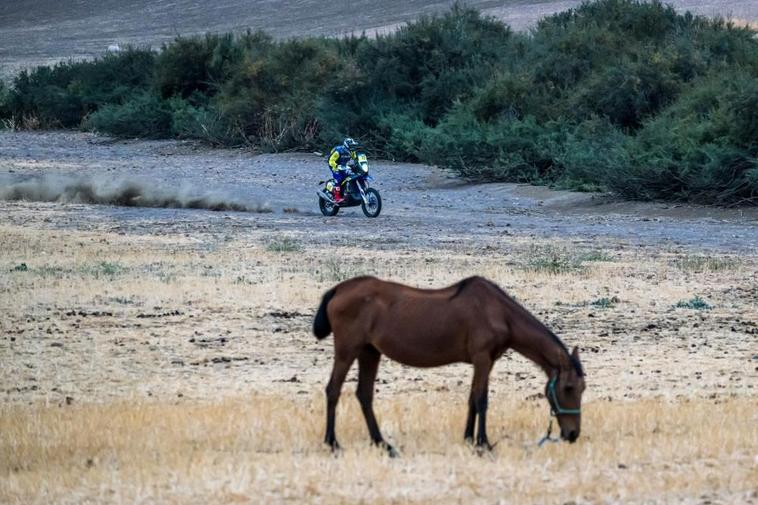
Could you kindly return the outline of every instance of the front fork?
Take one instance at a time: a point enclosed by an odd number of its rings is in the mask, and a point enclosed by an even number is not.
[[[364,189],[363,185],[369,186],[368,185],[366,181],[357,181],[357,186],[360,192],[362,200],[363,200],[364,204],[368,206],[369,205],[365,190]]]

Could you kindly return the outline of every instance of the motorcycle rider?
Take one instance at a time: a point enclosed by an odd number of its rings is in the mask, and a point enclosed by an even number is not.
[[[345,196],[343,193],[342,186],[344,180],[351,174],[348,165],[351,161],[355,160],[357,155],[356,150],[359,144],[353,139],[348,137],[343,140],[342,144],[336,146],[331,150],[328,162],[330,168],[334,179],[336,183],[333,190],[334,199],[336,203],[344,202]]]

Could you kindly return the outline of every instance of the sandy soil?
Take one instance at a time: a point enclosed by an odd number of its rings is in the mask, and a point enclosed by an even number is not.
[[[146,188],[224,198],[270,209],[267,213],[118,207],[64,202],[0,202],[0,503],[177,501],[182,502],[284,501],[406,503],[435,501],[496,503],[599,502],[755,503],[758,472],[757,388],[758,384],[758,216],[755,211],[620,202],[608,197],[505,184],[469,185],[429,166],[376,162],[372,169],[385,203],[382,217],[369,221],[355,208],[328,219],[317,213],[315,190],[326,163],[315,155],[255,155],[239,150],[208,150],[194,143],[120,141],[79,133],[1,133],[0,138],[0,192],[38,175],[46,186],[84,179],[97,188],[129,179]],[[313,313],[322,292],[341,279],[368,273],[420,286],[443,286],[475,273],[494,279],[582,353],[588,379],[583,436],[577,444],[534,448],[547,423],[547,405],[541,394],[545,379],[529,361],[511,353],[496,365],[492,378],[492,439],[502,441],[490,458],[478,458],[460,441],[470,369],[464,365],[419,371],[385,361],[380,368],[376,409],[388,438],[404,452],[398,465],[366,447],[366,436],[353,394],[344,394],[337,428],[346,453],[336,460],[320,444],[323,421],[322,391],[331,367],[331,341],[317,342],[309,332]],[[354,388],[355,370],[351,371],[345,393]]]
[[[13,76],[22,68],[43,64],[50,64],[69,58],[90,58],[101,54],[112,44],[158,47],[179,35],[263,29],[280,37],[312,35],[343,35],[349,33],[385,33],[421,15],[441,12],[449,8],[453,1],[407,0],[394,0],[375,2],[365,0],[347,1],[304,0],[281,2],[262,0],[221,0],[207,4],[196,0],[102,0],[96,1],[0,0],[0,78]],[[464,3],[503,20],[519,31],[527,29],[542,17],[579,5],[581,0],[470,0]],[[672,0],[671,4],[680,10],[708,16],[721,16],[758,23],[758,5],[752,0]]]

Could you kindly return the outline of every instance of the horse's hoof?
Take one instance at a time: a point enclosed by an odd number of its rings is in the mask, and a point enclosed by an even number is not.
[[[464,437],[464,442],[469,445],[472,446],[474,445],[474,440],[473,436],[468,436]]]
[[[337,441],[333,440],[334,441],[325,441],[325,444],[328,445],[332,453],[336,454],[340,452],[341,451],[341,447]]]
[[[494,446],[490,444],[491,443],[484,441],[486,442],[478,442],[476,445],[476,451],[481,455],[490,452],[494,449]]]
[[[375,442],[374,445],[381,448],[385,449],[389,457],[392,458],[399,457],[399,452],[395,450],[393,446],[388,443],[384,441],[379,441],[381,442]]]

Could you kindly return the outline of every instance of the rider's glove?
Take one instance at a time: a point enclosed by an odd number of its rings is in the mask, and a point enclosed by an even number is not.
[[[341,165],[340,167],[339,165],[339,170],[343,172],[349,172],[347,165]]]

